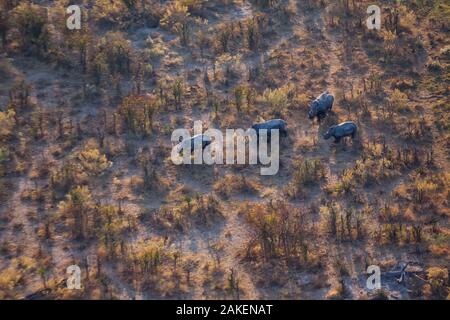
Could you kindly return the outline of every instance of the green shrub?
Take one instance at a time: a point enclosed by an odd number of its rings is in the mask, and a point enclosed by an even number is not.
[[[134,134],[143,136],[148,135],[152,132],[154,123],[153,124],[153,119],[154,115],[158,110],[160,105],[159,101],[156,97],[150,96],[136,96],[132,95],[125,98],[120,106],[118,111],[124,122],[127,130],[131,131]]]
[[[119,32],[108,32],[105,36],[100,39],[95,49],[95,53],[91,58],[91,73],[98,83],[106,76],[120,74],[125,75],[129,75],[131,70],[132,58],[133,50],[130,41],[125,38],[123,33]]]
[[[317,183],[323,178],[325,177],[325,168],[322,163],[320,159],[306,159],[302,161],[297,161],[293,163],[294,169],[293,177],[288,187],[287,185],[286,191],[289,196],[295,198],[305,189],[304,187],[310,184]]]
[[[32,51],[29,53],[35,53],[42,54],[46,52],[49,46],[50,40],[50,34],[47,25],[47,15],[44,9],[40,6],[26,2],[23,2],[13,9],[14,24],[18,31],[20,36],[18,40],[25,51]]]
[[[408,101],[408,96],[404,93],[397,89],[395,89],[390,95],[388,99],[388,107],[393,110],[399,111],[403,111],[407,109]]]
[[[262,256],[266,262],[274,258],[283,258],[288,259],[301,258],[301,262],[308,263],[308,252],[309,248],[305,240],[307,227],[304,222],[304,211],[291,205],[285,201],[275,201],[269,203],[249,203],[240,208],[240,212],[245,215],[247,220],[256,232],[256,236],[253,241],[250,241],[247,248],[247,255],[253,255]]]
[[[130,17],[129,9],[126,4],[131,5],[133,1],[125,1],[119,0],[115,1],[103,0],[97,0],[94,5],[92,11],[93,16],[96,22],[100,24],[107,25],[119,25],[119,27],[126,25]]]
[[[287,107],[288,104],[292,98],[293,92],[293,85],[288,85],[283,87],[275,89],[267,89],[263,92],[262,99],[263,102],[267,103],[271,110],[275,110],[279,111]]]
[[[161,26],[172,31],[177,33],[180,37],[183,44],[185,44],[188,42],[189,30],[189,18],[190,14],[188,11],[188,6],[184,4],[180,1],[177,1],[168,5],[160,21]]]
[[[10,110],[2,112],[0,110],[0,142],[4,142],[12,138],[13,134],[13,131],[15,123],[15,113],[14,111],[10,109]]]
[[[435,72],[438,72],[443,70],[443,67],[441,63],[437,60],[431,60],[427,65],[428,70]]]
[[[53,189],[65,192],[77,185],[79,185],[87,182],[88,178],[93,176],[97,176],[103,173],[106,169],[110,167],[112,163],[107,159],[105,155],[101,153],[95,143],[87,143],[82,150],[69,157],[60,167],[53,171],[50,177],[51,184]]]
[[[86,148],[81,151],[77,154],[76,158],[83,172],[90,176],[94,176],[98,175],[111,166],[111,162],[107,160],[106,156],[100,153],[99,149],[95,147],[86,146]]]
[[[127,226],[126,220],[123,215],[120,209],[114,206],[108,205],[101,205],[96,207],[95,211],[96,229],[96,234],[101,244],[105,247],[108,258],[112,258],[116,256],[122,240],[122,234]]]
[[[431,267],[427,269],[427,275],[432,295],[438,298],[442,299],[446,299],[449,294],[449,282],[448,269],[446,268],[435,267]]]
[[[160,267],[162,266],[163,262],[167,257],[164,242],[164,240],[160,238],[155,238],[136,244],[134,252],[130,259],[139,267],[139,270],[143,277],[147,278],[149,275],[153,275],[157,274]]]
[[[59,202],[58,209],[61,216],[67,219],[68,224],[71,228],[73,236],[79,238],[84,238],[91,235],[89,231],[93,231],[89,227],[92,223],[92,215],[94,207],[90,191],[87,186],[77,186],[70,191],[66,196],[66,200]]]

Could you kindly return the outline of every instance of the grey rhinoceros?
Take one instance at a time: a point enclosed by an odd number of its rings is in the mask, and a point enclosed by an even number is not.
[[[352,121],[347,121],[340,124],[331,126],[323,136],[326,140],[333,136],[335,138],[335,142],[337,143],[341,140],[340,139],[347,136],[351,136],[353,140],[353,138],[355,138],[357,131],[357,125]]]
[[[284,120],[280,119],[273,119],[260,123],[259,123],[252,125],[252,130],[253,128],[256,132],[257,136],[259,136],[260,132],[260,130],[266,129],[267,131],[267,135],[270,136],[270,130],[274,130],[278,129],[281,135],[287,135],[287,124]]]
[[[177,147],[178,152],[181,153],[185,150],[190,150],[192,154],[194,150],[194,149],[196,142],[199,146],[201,144],[203,150],[205,148],[212,143],[212,141],[210,137],[204,134],[199,134],[184,140],[179,143]]]
[[[312,102],[311,103],[309,107],[308,114],[309,119],[313,120],[316,116],[317,117],[319,121],[326,116],[328,112],[332,109],[334,101],[334,96],[330,94],[327,91],[323,93]]]

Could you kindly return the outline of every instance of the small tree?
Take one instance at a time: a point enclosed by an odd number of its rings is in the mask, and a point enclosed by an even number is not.
[[[235,105],[238,112],[240,112],[241,108],[242,107],[246,92],[246,87],[242,85],[238,85],[240,86],[235,87],[234,91]]]
[[[91,175],[95,176],[98,175],[108,168],[112,164],[107,159],[105,155],[100,153],[99,149],[94,146],[86,146],[84,150],[80,151],[77,156],[77,160],[81,167],[81,170],[91,177]]]
[[[85,238],[88,234],[88,230],[89,222],[93,208],[90,190],[85,186],[77,186],[69,192],[66,197],[66,200],[59,203],[58,208],[61,215],[65,216],[71,220],[70,224],[72,227],[73,235],[78,238]]]
[[[427,269],[427,275],[429,283],[425,288],[428,293],[429,294],[440,299],[445,299],[449,295],[449,291],[448,287],[449,285],[448,269],[446,268],[435,267],[431,267]]]
[[[178,107],[181,103],[182,98],[184,94],[184,86],[183,79],[179,78],[175,80],[172,86],[172,93],[175,101],[177,105],[177,110],[178,108]]]
[[[130,74],[132,61],[133,49],[130,41],[125,38],[122,32],[108,32],[105,36],[100,39],[91,57],[90,71],[98,83],[99,83],[102,78],[108,75],[113,75],[120,74],[125,76]],[[82,47],[84,45],[82,42],[78,44]]]
[[[40,54],[46,52],[48,48],[50,40],[50,35],[46,25],[47,23],[47,17],[46,13],[39,5],[31,4],[28,2],[22,2],[13,10],[14,22],[20,34],[20,43],[25,50],[33,50]]]
[[[0,8],[0,36],[2,40],[2,45],[5,46],[6,46],[7,40],[7,33],[10,28],[10,24],[8,16],[6,10],[5,10],[2,8]]]
[[[177,33],[180,37],[183,44],[187,44],[188,40],[189,32],[189,18],[190,14],[188,11],[188,6],[178,1],[177,1],[167,6],[166,10],[163,15],[160,21],[161,26],[172,31]]]
[[[119,113],[125,123],[126,128],[134,134],[139,135],[147,135],[151,133],[153,129],[153,119],[154,115],[159,109],[160,101],[157,97],[153,96],[132,95],[125,98],[119,108]]]
[[[251,50],[255,50],[258,48],[260,40],[260,32],[259,32],[257,20],[254,18],[252,19],[248,19],[246,22],[246,30],[247,44],[249,49]]]
[[[153,275],[157,274],[159,270],[158,270],[166,256],[166,253],[164,249],[164,243],[163,239],[153,239],[142,243],[138,245],[136,251],[134,255],[135,259],[135,263],[139,266],[139,270],[145,278],[149,275]]]
[[[5,142],[11,138],[12,138],[13,134],[13,130],[15,125],[15,113],[14,111],[10,109],[10,110],[2,112],[0,112],[0,143]]]
[[[404,93],[399,90],[400,89],[395,89],[390,95],[388,99],[388,105],[391,110],[394,110],[401,111],[406,109],[408,101],[408,96]]]

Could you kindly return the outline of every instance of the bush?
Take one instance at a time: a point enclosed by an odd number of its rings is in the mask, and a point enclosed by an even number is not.
[[[214,195],[210,194],[200,195],[198,194],[193,198],[189,196],[185,196],[183,202],[174,206],[161,207],[156,214],[152,218],[156,224],[166,229],[172,229],[184,231],[193,223],[202,226],[210,226],[214,224],[217,219],[222,219],[223,215],[219,200]]]
[[[153,120],[154,115],[159,108],[160,104],[159,100],[153,96],[139,96],[133,95],[125,98],[119,108],[118,112],[125,123],[126,129],[137,135],[145,136],[151,133],[154,125]]]
[[[13,267],[3,269],[0,273],[0,299],[13,298],[14,298],[13,290],[17,287],[18,284],[22,281],[23,277],[22,273],[20,271]]]
[[[287,108],[289,104],[292,100],[294,93],[292,85],[287,85],[280,88],[274,89],[269,88],[264,91],[261,100],[268,105],[272,112],[280,112],[286,108]]]
[[[238,78],[241,74],[241,61],[239,56],[233,56],[227,53],[219,56],[215,62],[215,69],[220,71],[223,84],[228,85],[233,78]]]
[[[9,18],[7,13],[4,9],[0,7],[0,32],[1,42],[3,46],[5,46],[7,42],[7,36],[8,30],[11,28]]]
[[[398,52],[398,39],[397,35],[393,32],[388,30],[383,30],[381,34],[382,34],[383,40],[383,47],[385,55],[388,59],[390,59],[395,56]]]
[[[105,0],[96,0],[92,11],[94,18],[98,23],[105,25],[110,25],[119,24],[119,27],[123,26],[130,17],[128,8],[122,0],[113,1]],[[125,1],[129,4],[133,1]]]
[[[325,175],[325,169],[320,159],[306,159],[302,161],[297,161],[293,163],[294,168],[294,172],[293,177],[291,182],[288,186],[286,191],[289,196],[296,198],[300,192],[302,192],[304,188],[303,187],[311,184],[319,182]]]
[[[135,246],[134,254],[130,258],[131,261],[138,266],[140,273],[145,281],[149,275],[153,275],[157,274],[159,268],[167,257],[165,249],[164,240],[160,238],[155,238],[139,243]]]
[[[322,219],[322,225],[324,230],[333,237],[342,240],[356,240],[360,239],[364,236],[363,215],[366,209],[361,212],[357,211],[353,208],[344,208],[340,205],[334,202],[332,202],[324,206],[320,206],[320,212]]]
[[[167,6],[166,10],[163,15],[160,22],[161,26],[170,30],[175,31],[177,30],[178,26],[184,24],[187,20],[190,15],[188,11],[188,6],[187,6],[181,2],[177,1],[177,2],[172,3],[168,6]]]
[[[280,0],[253,0],[253,2],[260,6],[264,8],[274,7],[279,1]]]
[[[217,48],[219,53],[225,53],[229,51],[229,48],[230,42],[233,37],[233,28],[231,24],[229,23],[222,23],[217,26],[217,27],[214,33],[216,38],[216,40],[215,38]]]
[[[52,188],[56,191],[56,190],[60,190],[65,193],[72,188],[76,184],[80,184],[84,180],[80,177],[80,173],[77,166],[75,162],[69,160],[65,162],[58,168],[52,172],[50,179]]]
[[[254,229],[256,233],[254,238],[247,244],[247,256],[263,257],[266,262],[274,258],[284,258],[288,259],[299,258],[306,264],[309,258],[309,248],[305,240],[307,232],[304,216],[304,211],[291,205],[284,201],[276,201],[278,202],[247,204],[241,207],[239,212],[245,216],[250,224]]]
[[[304,185],[316,182],[321,178],[325,177],[325,169],[320,159],[306,159],[299,164],[297,162],[296,166],[297,170],[294,174],[294,179],[296,183]]]
[[[413,198],[417,203],[421,203],[427,198],[432,197],[432,196],[438,188],[437,184],[431,181],[418,178],[414,181],[413,186],[413,190],[412,194]]]
[[[230,174],[228,174],[221,179],[216,181],[213,186],[214,190],[220,194],[228,197],[235,194],[256,193],[258,189],[258,184],[253,179],[242,176],[238,176]]]
[[[0,145],[0,176],[1,178],[4,174],[4,170],[3,166],[6,161],[9,160],[9,151],[7,147]]]
[[[108,161],[105,155],[100,152],[96,144],[87,143],[83,149],[71,157],[61,165],[58,169],[53,171],[50,178],[52,187],[56,189],[60,189],[61,191],[66,192],[74,186],[85,183],[89,177],[97,176],[103,173],[106,169],[110,167],[112,163]]]
[[[430,294],[434,297],[441,299],[446,299],[449,293],[449,287],[448,289],[449,284],[448,269],[446,268],[435,267],[431,267],[427,269],[427,278],[428,276]]]
[[[388,99],[388,106],[389,108],[394,110],[401,111],[407,110],[408,98],[408,96],[404,93],[397,89],[395,89],[390,95]]]
[[[0,142],[4,142],[12,138],[13,134],[13,131],[15,123],[15,112],[12,110],[7,110],[9,111],[0,112]]]
[[[446,58],[450,58],[450,45],[448,45],[444,47],[440,50],[440,55]]]
[[[100,174],[109,167],[113,164],[109,161],[108,161],[105,155],[100,153],[100,151],[94,146],[89,146],[87,145],[84,150],[79,152],[76,157],[77,161],[81,167],[81,170],[89,176],[96,176]]]
[[[96,217],[94,218],[96,221],[96,234],[101,244],[105,247],[108,258],[112,258],[116,256],[118,248],[120,248],[120,244],[122,239],[122,234],[127,227],[127,223],[120,208],[111,205],[105,206],[100,205],[96,208],[95,213]]]
[[[84,238],[88,236],[89,226],[92,222],[92,214],[94,206],[91,197],[90,190],[85,186],[77,186],[70,191],[66,196],[66,200],[59,203],[58,208],[60,214],[67,219],[72,232],[73,236],[79,238]]]
[[[125,75],[129,75],[131,70],[132,57],[133,51],[130,41],[125,38],[122,32],[108,32],[105,36],[100,39],[95,49],[95,53],[91,59],[91,72],[98,83],[104,76],[120,74]]]
[[[354,176],[355,172],[351,169],[344,169],[344,170],[340,178],[337,182],[329,184],[325,187],[325,191],[336,195],[340,195],[350,193],[353,189],[355,185]]]
[[[46,52],[48,48],[50,40],[50,34],[47,28],[47,18],[45,10],[38,5],[28,3],[27,1],[20,4],[13,10],[14,24],[18,31],[20,36],[19,41],[22,47],[26,51],[32,51],[29,53],[35,53],[42,54]]]
[[[9,103],[8,110],[11,109],[16,113],[10,114],[10,117],[28,110],[32,106],[30,102],[30,85],[20,78],[16,81],[15,81],[9,93]]]
[[[254,19],[247,19],[245,24],[246,26],[246,41],[247,45],[250,50],[255,50],[258,48],[261,41],[261,36],[257,19],[253,18]]]
[[[427,65],[428,70],[435,72],[438,72],[443,70],[443,67],[441,63],[437,60],[431,60]]]
[[[151,61],[156,61],[160,59],[161,57],[165,56],[168,51],[167,45],[159,38],[153,39],[150,38],[146,40],[149,47],[149,48],[144,51]]]
[[[184,4],[180,1],[176,1],[175,3],[171,3],[166,9],[160,21],[161,26],[172,31],[177,33],[180,37],[183,44],[185,44],[188,42],[189,30],[189,17],[188,6]]]
[[[4,200],[3,199],[6,195],[7,191],[6,189],[6,185],[3,178],[5,173],[5,164],[8,159],[9,161],[9,152],[7,148],[3,146],[0,145],[0,200]]]

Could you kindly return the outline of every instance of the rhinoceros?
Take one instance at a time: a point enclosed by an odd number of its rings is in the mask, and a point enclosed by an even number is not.
[[[333,136],[335,138],[335,142],[338,143],[342,137],[351,136],[353,140],[354,139],[356,135],[357,131],[357,126],[354,122],[350,121],[347,121],[340,124],[331,126],[323,136],[326,140]]]
[[[280,119],[273,119],[260,123],[259,123],[252,125],[252,130],[253,128],[256,132],[257,136],[259,136],[260,130],[266,129],[267,131],[267,135],[270,136],[270,130],[274,130],[278,129],[282,135],[287,135],[287,124],[284,120]]]
[[[186,139],[180,142],[177,147],[178,152],[181,153],[185,150],[190,150],[192,154],[193,150],[194,152],[195,145],[196,143],[202,145],[202,149],[204,149],[209,145],[213,142],[212,141],[210,137],[204,134],[199,134],[187,139]]]
[[[316,116],[317,117],[319,121],[326,116],[328,112],[332,109],[334,101],[334,96],[328,93],[328,91],[323,93],[312,102],[311,103],[309,107],[308,114],[309,119],[313,120]]]

